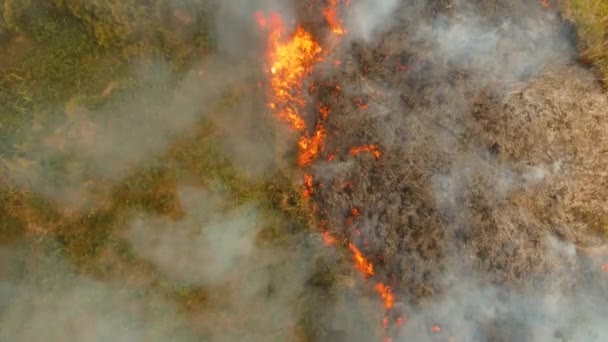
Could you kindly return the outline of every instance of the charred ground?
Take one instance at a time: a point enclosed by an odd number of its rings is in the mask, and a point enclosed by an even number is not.
[[[318,205],[320,218],[336,234],[357,243],[377,266],[377,275],[398,290],[404,305],[419,304],[424,298],[438,295],[445,286],[445,275],[454,271],[473,274],[492,284],[522,289],[538,286],[559,286],[544,280],[574,269],[585,270],[585,262],[569,264],[551,252],[548,236],[579,246],[580,257],[585,259],[584,247],[600,244],[606,236],[604,178],[598,175],[606,169],[604,127],[608,122],[608,103],[601,87],[588,68],[577,63],[575,51],[576,40],[570,24],[533,2],[434,3],[420,7],[403,5],[398,22],[378,40],[370,44],[358,40],[345,49],[340,65],[329,78],[320,77],[318,103],[328,105],[332,113],[325,126],[329,133],[322,160],[313,169],[317,185],[313,199]],[[368,153],[349,155],[350,147],[375,143],[383,154],[379,159]],[[474,42],[457,41],[458,34],[471,35]]]

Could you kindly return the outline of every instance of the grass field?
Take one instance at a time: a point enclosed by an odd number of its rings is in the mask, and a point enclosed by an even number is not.
[[[64,141],[63,123],[67,122],[70,129],[85,129],[88,116],[130,115],[128,104],[134,100],[151,105],[170,100],[166,94],[184,79],[188,61],[205,57],[197,54],[177,60],[168,59],[165,78],[143,78],[123,51],[100,46],[80,22],[62,17],[46,17],[37,21],[27,32],[14,34],[0,46],[0,217],[0,244],[22,245],[23,261],[11,273],[26,273],[31,264],[40,264],[48,254],[67,259],[75,273],[115,282],[120,286],[140,287],[141,291],[152,291],[175,302],[183,312],[204,311],[210,289],[184,287],[168,279],[151,264],[137,257],[124,237],[134,211],[176,220],[184,214],[177,195],[181,185],[219,188],[229,194],[231,208],[254,202],[263,214],[265,224],[260,234],[263,243],[281,245],[293,234],[307,229],[312,219],[306,203],[301,199],[297,175],[288,170],[277,171],[263,178],[253,179],[241,173],[231,162],[219,142],[221,133],[210,121],[197,120],[184,136],[170,140],[162,151],[121,173],[120,177],[109,179],[91,171],[86,158],[71,155],[70,140]],[[564,16],[577,24],[583,59],[596,66],[604,82],[608,82],[608,0],[569,0],[562,4]],[[81,208],[73,202],[58,200],[47,194],[64,193],[72,188],[77,194],[83,189],[92,202]],[[330,287],[337,272],[324,266],[323,286]],[[58,152],[47,158],[36,158],[40,153],[39,146],[49,144]],[[7,175],[33,175],[44,178],[17,182]],[[52,274],[47,274],[49,280],[45,284],[52,287],[55,281]],[[44,191],[40,192],[37,183],[45,183]],[[48,142],[48,137],[58,137],[59,141]],[[226,101],[238,101],[238,94],[234,97]],[[150,55],[142,58],[154,59],[159,57]],[[150,118],[158,114],[151,110]]]
[[[567,0],[562,3],[563,12],[565,17],[575,23],[577,27],[579,38],[579,46],[582,58],[597,67],[602,79],[604,83],[608,82],[608,2],[601,0]]]

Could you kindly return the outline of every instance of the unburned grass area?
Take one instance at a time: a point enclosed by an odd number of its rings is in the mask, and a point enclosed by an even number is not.
[[[596,66],[604,83],[608,82],[608,2],[601,0],[564,0],[561,5],[565,18],[575,23],[577,28],[579,40],[579,46],[581,53],[581,57],[588,62]]]
[[[306,230],[312,219],[306,203],[302,200],[296,173],[277,171],[259,178],[246,177],[228,159],[215,126],[203,117],[180,135],[168,137],[160,150],[150,150],[150,156],[124,168],[116,178],[106,177],[98,172],[90,156],[76,154],[79,142],[70,137],[74,132],[86,137],[91,129],[102,127],[102,132],[111,133],[115,122],[118,130],[122,119],[145,107],[141,121],[131,129],[134,134],[161,115],[153,109],[170,102],[172,92],[183,78],[187,69],[182,60],[162,62],[163,67],[146,72],[165,56],[152,55],[129,59],[119,50],[100,46],[80,22],[58,16],[42,18],[29,31],[16,34],[1,46],[0,73],[0,162],[2,178],[0,182],[0,243],[4,248],[14,250],[9,275],[18,280],[49,260],[61,260],[72,275],[89,277],[120,288],[158,295],[176,304],[180,312],[203,312],[210,293],[217,294],[221,289],[184,285],[167,277],[152,263],[140,257],[129,244],[128,233],[134,215],[139,214],[178,222],[187,214],[178,195],[180,187],[219,189],[230,196],[229,210],[253,202],[263,218],[263,226],[257,238],[262,245],[284,246],[291,237]],[[37,285],[60,286],[64,279],[47,271],[34,281]],[[64,188],[87,196],[66,202]],[[130,154],[118,154],[127,161]],[[113,152],[101,151],[113,157]],[[240,101],[233,97],[226,101]],[[162,137],[150,136],[152,140]]]

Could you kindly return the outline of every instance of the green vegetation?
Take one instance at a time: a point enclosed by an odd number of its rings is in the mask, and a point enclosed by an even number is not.
[[[605,84],[608,82],[608,2],[603,0],[566,0],[562,7],[566,18],[573,21],[577,26],[580,44],[582,58],[595,65],[598,69]]]
[[[204,188],[222,187],[232,200],[232,208],[252,201],[260,208],[266,224],[259,237],[269,244],[281,244],[288,238],[285,223],[301,232],[309,217],[291,176],[282,174],[255,180],[249,179],[233,166],[222,147],[220,133],[211,122],[204,119],[194,120],[187,127],[187,134],[161,136],[154,128],[171,123],[162,121],[163,109],[180,111],[184,108],[167,108],[175,96],[175,88],[185,80],[194,62],[210,54],[209,9],[198,2],[157,0],[153,1],[65,0],[48,1],[0,0],[0,175],[0,243],[12,246],[25,246],[17,273],[26,272],[29,262],[40,263],[41,251],[68,260],[75,272],[132,286],[133,278],[148,280],[139,285],[142,291],[153,291],[176,302],[184,310],[201,310],[207,296],[204,288],[186,289],[168,280],[149,263],[135,256],[124,236],[134,213],[147,213],[154,216],[177,219],[184,215],[177,193],[179,186],[195,185]],[[112,132],[119,131],[116,137],[132,136],[129,126],[150,130],[151,145],[135,146],[148,152],[145,158],[130,166],[129,155],[114,152],[122,146],[112,141]],[[79,150],[90,135],[96,144],[114,143],[116,148],[94,149],[100,156],[90,156]],[[239,101],[239,95],[232,94],[224,103]],[[166,139],[157,152],[153,140]],[[105,162],[115,156],[125,163]],[[124,165],[115,178],[112,168]],[[126,120],[136,112],[140,113],[132,121]],[[76,201],[69,200],[76,193]]]

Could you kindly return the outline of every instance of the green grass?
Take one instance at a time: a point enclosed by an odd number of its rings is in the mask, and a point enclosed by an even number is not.
[[[265,242],[280,244],[288,238],[286,227],[300,231],[311,219],[292,177],[279,173],[263,180],[252,180],[239,173],[224,154],[215,128],[209,122],[201,121],[184,137],[171,142],[168,150],[135,167],[119,182],[90,178],[104,199],[85,210],[72,210],[35,191],[13,186],[5,177],[0,181],[0,213],[6,218],[0,225],[0,243],[10,243],[22,239],[40,245],[52,244],[54,252],[66,258],[80,271],[102,277],[119,276],[125,272],[144,273],[153,278],[163,278],[156,271],[136,257],[120,236],[128,227],[130,215],[134,212],[145,212],[153,215],[179,218],[180,212],[176,189],[183,184],[223,188],[233,200],[232,206],[237,207],[250,201],[258,205],[268,223],[260,235]],[[40,17],[21,38],[28,44],[8,47],[19,54],[0,67],[0,163],[24,159],[23,163],[12,163],[18,168],[27,168],[30,161],[26,160],[32,147],[41,144],[41,136],[51,133],[56,125],[77,116],[80,110],[89,110],[114,118],[129,114],[128,104],[136,99],[152,107],[167,100],[166,94],[179,82],[184,66],[180,64],[167,67],[162,73],[152,73],[142,79],[121,52],[102,48],[79,22],[64,17]],[[69,172],[75,161],[68,151],[52,155],[43,176],[69,184],[72,178]],[[183,297],[183,290],[165,290],[168,296]],[[99,257],[107,254],[114,255],[111,263],[100,262]],[[110,84],[116,85],[110,95],[101,95]],[[228,102],[239,100],[231,97]]]
[[[608,84],[608,1],[602,0],[566,0],[563,5],[563,11],[567,19],[571,20],[577,25],[581,54],[582,58],[596,66],[604,84]]]

